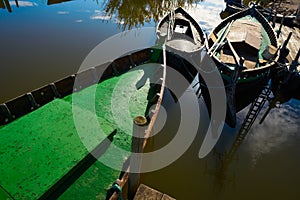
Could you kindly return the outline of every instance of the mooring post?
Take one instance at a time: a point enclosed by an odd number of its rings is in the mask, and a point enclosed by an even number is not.
[[[134,118],[133,125],[133,132],[131,149],[130,164],[130,171],[128,179],[128,199],[131,200],[133,199],[136,192],[139,186],[140,178],[140,172],[142,156],[143,148],[143,144],[145,135],[147,120],[144,116],[138,116]]]
[[[281,21],[279,29],[277,33],[277,37],[278,39],[281,32],[282,27],[285,19],[286,14],[284,14]]]

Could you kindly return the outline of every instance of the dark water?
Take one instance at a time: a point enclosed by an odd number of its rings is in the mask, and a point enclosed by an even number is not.
[[[165,5],[159,1],[128,1],[121,6],[119,1],[103,1],[81,0],[64,2],[40,0],[18,1],[18,8],[15,1],[10,1],[10,9],[0,9],[0,103],[25,93],[76,72],[89,52],[102,41],[111,36],[129,28],[149,26],[154,26],[162,13],[168,10],[170,1],[164,1]],[[184,155],[167,167],[157,171],[143,174],[142,178],[143,182],[168,194],[178,199],[299,199],[300,195],[299,187],[300,173],[299,149],[300,141],[299,129],[300,101],[293,100],[273,110],[262,125],[255,124],[231,162],[227,163],[221,162],[220,156],[230,149],[237,130],[225,127],[220,140],[213,152],[203,159],[199,159],[198,154],[207,125],[202,120],[196,138]],[[219,14],[224,7],[223,0],[207,0],[203,2],[190,0],[191,1],[177,1],[178,5],[186,3],[187,8],[204,29],[208,32],[220,22]],[[157,136],[153,146],[161,147],[171,138],[176,131],[170,131],[175,127],[174,122],[170,122],[164,129],[164,136]],[[178,116],[176,105],[167,109],[169,122],[171,116]],[[246,109],[239,114],[239,126],[247,111]],[[202,107],[201,114],[203,118],[207,117],[206,109]],[[0,0],[0,7],[6,5],[4,0]],[[185,132],[189,134],[188,128]]]

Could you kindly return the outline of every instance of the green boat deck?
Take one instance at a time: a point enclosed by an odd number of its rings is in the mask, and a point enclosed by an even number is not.
[[[111,160],[118,160],[119,164],[121,165],[130,152],[131,143],[132,123],[134,116],[140,115],[144,116],[146,106],[148,102],[147,97],[150,86],[149,80],[142,88],[137,89],[136,84],[150,67],[146,68],[141,68],[104,81],[97,85],[93,85],[78,92],[61,99],[56,99],[36,110],[0,128],[0,199],[12,198],[15,199],[38,199],[82,160],[85,156],[111,133],[117,128],[117,133],[114,138],[113,143],[118,147],[127,151],[125,154]],[[71,185],[67,191],[60,196],[60,199],[77,199],[84,196],[87,199],[105,199],[106,191],[119,176],[120,171],[109,168],[100,162],[96,161],[84,174]],[[102,129],[92,123],[96,119]],[[95,101],[92,102],[89,97],[95,95]],[[109,149],[103,156],[109,158]],[[74,116],[78,116],[78,120],[74,120]],[[122,119],[117,121],[116,117]]]

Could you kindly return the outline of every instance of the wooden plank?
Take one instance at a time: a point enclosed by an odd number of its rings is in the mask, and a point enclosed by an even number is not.
[[[138,189],[136,194],[134,198],[134,200],[144,200],[146,199],[151,200],[149,199],[154,200],[161,200],[163,196],[163,193],[162,193],[147,186],[143,184],[141,184]]]
[[[292,35],[288,44],[287,43],[287,47],[290,51],[290,52],[287,58],[289,61],[290,62],[295,59],[295,57],[298,51],[300,44],[300,29],[296,27],[292,28],[285,26],[283,26],[282,29],[281,34],[278,39],[279,41],[279,43],[283,44],[284,40],[287,38],[289,33],[292,32]],[[277,24],[275,29],[277,29],[279,28],[279,24]]]
[[[55,97],[55,95],[50,85],[47,85],[43,87],[33,91],[32,94],[37,104],[39,104],[39,106],[45,105],[46,104],[53,100]]]
[[[75,77],[76,76],[72,75],[70,76],[65,78],[54,83],[58,92],[61,96],[62,97],[64,97],[72,93],[73,92],[73,88]]]
[[[6,103],[6,104],[12,115],[13,120],[14,119],[22,116],[34,110],[27,95],[26,94],[22,96],[21,96]]]
[[[74,91],[76,87],[76,90],[77,92],[96,83],[97,83],[98,80],[95,80],[95,77],[93,69],[90,69],[82,71],[77,74],[76,73],[76,77],[74,85]]]
[[[136,194],[133,200],[176,200],[175,198],[171,197],[168,195],[149,187],[143,184],[141,184],[138,189]]]
[[[244,42],[258,50],[260,49],[261,42],[262,40],[261,31],[261,26],[260,24],[256,22],[252,22],[245,20],[238,20],[240,21],[235,21],[232,25],[227,37],[232,43],[237,42]]]
[[[173,198],[166,194],[164,194],[161,200],[175,200],[175,198]]]

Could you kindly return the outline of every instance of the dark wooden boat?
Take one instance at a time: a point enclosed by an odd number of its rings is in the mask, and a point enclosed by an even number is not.
[[[157,46],[161,47],[165,45],[167,52],[167,62],[168,66],[182,66],[176,70],[184,75],[187,80],[191,83],[197,75],[200,62],[201,51],[205,48],[206,36],[200,26],[193,17],[188,14],[183,8],[179,7],[165,15],[159,22],[156,28],[157,40]],[[180,85],[176,87],[176,94],[172,94],[175,101],[184,93],[188,86]],[[172,83],[171,77],[165,81],[171,81]]]
[[[236,113],[251,103],[258,95],[261,91],[264,85],[268,82],[269,76],[269,71],[275,64],[275,62],[278,58],[277,53],[278,43],[274,31],[264,16],[254,7],[248,9],[232,15],[224,20],[213,30],[208,39],[207,46],[208,51],[216,64],[222,76],[228,97],[227,114],[226,121],[229,126],[234,127],[236,123]],[[235,59],[233,51],[235,51],[239,58],[243,57],[245,61],[242,66],[239,66]],[[235,80],[233,80],[235,75]]]
[[[176,52],[194,53],[202,50],[205,45],[205,35],[203,31],[197,22],[182,8],[178,7],[175,11],[172,11],[165,16],[158,24],[156,32],[159,39],[163,39],[163,43],[165,38],[166,40],[167,38],[166,45],[169,51],[172,50]]]
[[[290,13],[283,15],[284,14],[279,12],[277,13],[270,8],[266,8],[262,6],[256,6],[256,9],[267,18],[266,19],[272,22],[275,20],[275,22],[280,23],[283,19],[283,25],[285,25],[291,27],[300,27],[300,25],[296,20],[296,13]],[[231,15],[249,8],[248,6],[241,4],[227,3],[224,11],[229,13]],[[275,15],[277,17],[274,19]]]

